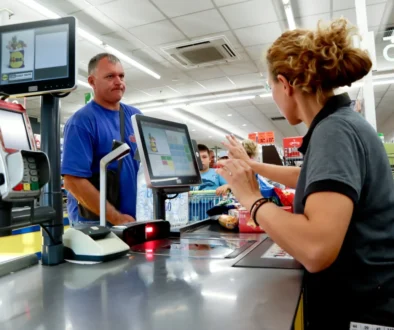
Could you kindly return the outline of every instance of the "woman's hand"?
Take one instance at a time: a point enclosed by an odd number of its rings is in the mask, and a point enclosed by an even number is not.
[[[250,208],[256,200],[262,197],[257,180],[253,171],[249,165],[245,161],[237,159],[231,159],[227,160],[223,160],[218,163],[219,168],[216,170],[218,174],[222,176],[228,183],[231,188],[232,192],[240,203],[249,210]]]
[[[226,136],[228,142],[222,142],[222,143],[228,150],[228,154],[229,158],[233,159],[237,159],[244,160],[247,164],[250,160],[250,159],[241,143],[232,135],[228,135],[230,136]]]

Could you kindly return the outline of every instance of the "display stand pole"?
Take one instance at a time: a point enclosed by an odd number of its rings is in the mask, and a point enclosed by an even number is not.
[[[166,220],[166,204],[165,206],[166,199],[172,199],[173,197],[170,198],[169,195],[177,195],[177,194],[186,192],[190,191],[190,187],[181,187],[177,188],[154,188],[152,189],[153,197],[153,220]]]
[[[55,218],[46,224],[47,229],[51,236],[48,235],[46,231],[42,230],[43,239],[42,252],[42,263],[45,265],[56,265],[64,261],[62,238],[63,234],[63,205],[61,187],[60,156],[60,99],[48,94],[41,95],[41,150],[47,154],[51,168],[50,180],[48,184],[44,186],[43,192],[42,205],[52,207],[55,211]]]

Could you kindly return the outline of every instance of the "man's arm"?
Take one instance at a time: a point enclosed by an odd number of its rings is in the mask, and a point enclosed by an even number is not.
[[[69,175],[64,175],[64,181],[65,189],[69,191],[77,200],[81,204],[92,212],[99,216],[100,212],[100,193],[87,179]],[[134,218],[128,215],[119,213],[114,206],[107,201],[106,214],[106,218],[110,223],[114,225],[118,225],[123,223],[134,222],[135,220]]]
[[[64,149],[62,169],[62,174],[64,177],[65,188],[74,196],[77,201],[94,213],[99,215],[100,211],[100,196],[99,191],[86,179],[92,177],[91,167],[94,150],[94,134],[92,134],[84,123],[85,118],[78,118],[79,125],[71,124],[66,125],[64,136]],[[131,216],[120,214],[113,206],[107,203],[107,218],[110,223],[117,224],[135,221]]]

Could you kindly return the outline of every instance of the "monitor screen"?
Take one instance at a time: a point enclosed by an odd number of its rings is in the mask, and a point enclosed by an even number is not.
[[[0,26],[0,64],[1,62],[0,73],[1,77],[0,84],[0,92],[10,95],[18,95],[69,90],[75,86],[76,75],[75,46],[75,18],[71,17],[67,17],[55,20],[49,20],[10,25]]]
[[[31,150],[26,128],[25,122],[22,113],[0,109],[0,127],[3,138],[4,143],[6,148],[12,149],[23,150]]]
[[[147,169],[146,173],[149,175],[147,182],[148,186],[155,187],[187,186],[201,184],[200,174],[189,133],[186,125],[145,116],[137,115],[132,117],[135,134],[141,160]]]

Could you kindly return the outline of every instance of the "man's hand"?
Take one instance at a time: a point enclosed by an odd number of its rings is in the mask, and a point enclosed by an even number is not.
[[[118,214],[115,218],[112,224],[115,225],[120,225],[128,223],[135,222],[136,220],[131,216],[127,214],[118,213]]]
[[[225,184],[221,186],[216,189],[216,195],[218,196],[225,195],[230,188],[229,184]]]

